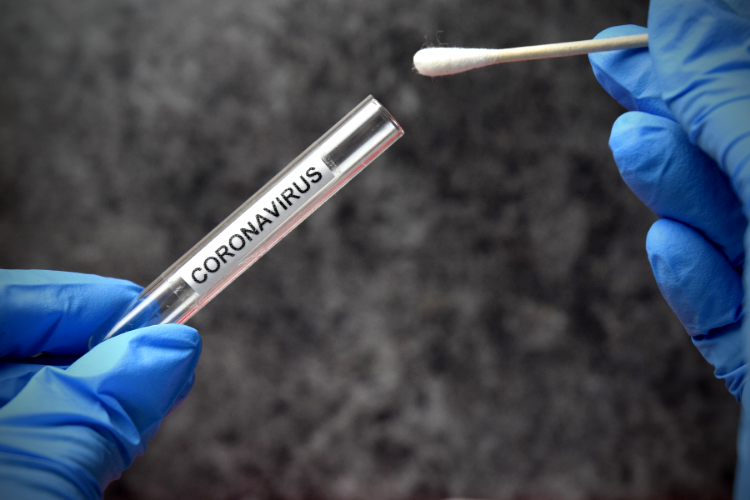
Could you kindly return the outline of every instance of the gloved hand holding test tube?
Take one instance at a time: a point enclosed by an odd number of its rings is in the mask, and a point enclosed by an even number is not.
[[[144,290],[130,282],[90,275],[52,271],[0,270],[0,322],[4,341],[0,345],[0,497],[17,499],[101,498],[104,488],[140,455],[167,413],[179,405],[193,386],[193,373],[202,347],[196,330],[182,324],[380,154],[404,134],[400,126],[374,98],[368,97]]]
[[[107,327],[94,333],[89,342],[90,347],[126,331],[145,326],[169,323],[184,323],[371,162],[404,134],[402,128],[378,101],[370,95],[330,130],[293,161],[145,289],[139,297],[123,311],[115,313],[121,319],[106,322]]]

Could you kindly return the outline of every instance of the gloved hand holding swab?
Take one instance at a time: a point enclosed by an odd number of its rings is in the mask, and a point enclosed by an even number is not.
[[[422,49],[415,54],[413,59],[416,70],[424,76],[445,76],[500,63],[580,55],[596,52],[648,47],[648,34],[643,34],[610,38],[560,43],[505,49],[488,49],[437,47]]]

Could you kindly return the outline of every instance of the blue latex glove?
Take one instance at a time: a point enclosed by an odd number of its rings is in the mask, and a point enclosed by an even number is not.
[[[738,499],[750,499],[750,394],[746,389],[748,349],[750,345],[750,325],[743,321],[745,296],[741,270],[748,242],[746,217],[750,206],[750,3],[734,0],[734,7],[729,0],[652,0],[649,15],[649,48],[590,55],[596,78],[613,97],[630,111],[616,120],[609,143],[623,177],[634,193],[662,219],[653,224],[647,238],[647,251],[659,288],[705,358],[715,367],[715,375],[724,380],[731,393],[742,403],[743,414],[739,440],[735,494]],[[624,26],[607,30],[598,37],[607,37],[645,32],[644,27]]]
[[[0,271],[0,371],[0,497],[11,499],[100,499],[107,484],[118,477],[144,449],[165,415],[186,396],[193,383],[193,373],[201,348],[200,338],[194,329],[181,325],[163,325],[134,330],[104,342],[87,352],[88,339],[92,332],[141,292],[140,287],[125,281],[89,275],[48,271]],[[27,359],[41,352],[50,354]]]

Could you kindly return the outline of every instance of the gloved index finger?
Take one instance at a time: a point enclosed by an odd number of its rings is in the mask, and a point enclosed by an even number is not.
[[[596,78],[605,90],[622,105],[630,111],[640,111],[668,118],[674,119],[673,115],[662,98],[662,91],[648,49],[643,48],[593,53],[588,56]],[[647,32],[646,28],[633,25],[611,27],[598,34],[595,39],[642,34]]]
[[[710,0],[694,0],[687,2],[672,0],[653,0],[649,9],[650,46],[665,100],[693,142],[709,154],[722,168],[732,181],[734,188],[744,204],[745,214],[750,210],[750,113],[750,20],[738,6],[743,2],[734,2],[734,8],[727,3]]]
[[[659,216],[675,219],[699,231],[722,250],[734,267],[744,260],[743,231],[746,223],[739,204],[726,177],[707,156],[690,142],[662,97],[662,88],[650,49],[631,49],[591,54],[590,59],[595,75],[604,88],[621,104],[632,112],[624,114],[615,122],[610,140],[610,146],[623,179],[639,198]],[[600,38],[646,33],[646,28],[631,25],[609,28],[595,37]]]
[[[129,306],[138,296],[142,290],[139,286],[127,281],[84,274],[53,271],[27,270],[0,270],[0,358],[23,358],[33,356],[43,351],[58,355],[80,355],[88,351],[88,340],[92,333],[106,323],[117,319],[117,314]]]
[[[698,231],[722,251],[733,267],[739,266],[744,261],[744,248],[743,235],[747,222],[742,213],[740,204],[726,177],[709,157],[689,141],[679,124],[673,120],[640,112],[629,112],[619,117],[613,127],[610,139],[610,145],[622,177],[633,192],[657,215],[678,221]]]

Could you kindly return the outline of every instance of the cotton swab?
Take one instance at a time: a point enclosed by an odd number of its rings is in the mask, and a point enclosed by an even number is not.
[[[422,49],[415,54],[413,59],[416,70],[424,76],[441,76],[454,74],[499,63],[579,55],[597,52],[648,47],[648,34],[633,35],[573,42],[569,42],[505,49],[482,49],[438,47]]]

